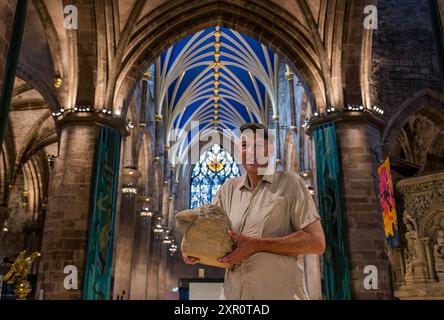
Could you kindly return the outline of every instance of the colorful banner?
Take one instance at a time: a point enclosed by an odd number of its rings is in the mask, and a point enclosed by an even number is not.
[[[400,243],[398,231],[397,216],[395,202],[392,179],[391,175],[390,166],[390,162],[388,158],[378,167],[378,172],[379,184],[378,182],[379,192],[380,204],[382,212],[384,229],[385,231],[386,241],[390,247],[398,247]]]
[[[341,186],[341,179],[338,155],[337,151],[336,130],[334,122],[314,128],[314,135],[319,204],[319,209],[326,240],[326,248],[323,261],[324,289],[325,296],[327,300],[351,300],[350,278],[349,263],[344,236],[346,233],[344,222],[344,213],[342,201]]]
[[[91,202],[91,210],[88,231],[89,232],[87,250],[83,291],[83,298],[86,300],[109,300],[111,295],[112,261],[113,261],[114,231],[119,170],[121,137],[119,132],[110,128],[102,127],[100,130],[96,164],[95,180],[93,188],[93,194]]]

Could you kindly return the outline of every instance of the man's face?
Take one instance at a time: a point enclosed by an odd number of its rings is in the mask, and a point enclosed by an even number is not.
[[[258,174],[258,169],[267,167],[270,156],[272,155],[273,149],[271,145],[269,145],[268,139],[264,138],[263,132],[259,129],[256,133],[251,130],[246,130],[241,134],[240,141],[240,151],[242,163],[246,169],[248,173]]]

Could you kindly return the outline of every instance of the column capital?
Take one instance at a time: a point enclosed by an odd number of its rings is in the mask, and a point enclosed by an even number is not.
[[[377,116],[370,112],[366,111],[342,111],[329,114],[323,115],[319,117],[315,117],[311,119],[307,127],[307,134],[312,137],[313,129],[317,127],[328,123],[335,122],[339,123],[344,122],[350,123],[351,122],[356,122],[365,123],[373,126],[379,130],[382,134],[384,127],[384,123],[383,119]]]
[[[121,118],[117,118],[107,114],[102,113],[90,112],[78,112],[74,113],[66,113],[58,117],[58,124],[62,127],[70,125],[92,125],[103,126],[116,129],[120,132],[122,136],[129,136],[130,134],[129,128],[125,120]]]
[[[286,80],[291,81],[289,80],[294,80],[294,76],[293,72],[289,71],[288,70],[285,74],[285,76]]]

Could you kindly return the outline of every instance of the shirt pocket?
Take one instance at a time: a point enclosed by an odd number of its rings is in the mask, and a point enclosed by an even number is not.
[[[284,197],[273,197],[275,198],[270,198],[264,201],[263,206],[263,220],[262,237],[279,237],[285,235],[290,223],[288,220],[286,213],[288,212],[287,207],[287,199]]]

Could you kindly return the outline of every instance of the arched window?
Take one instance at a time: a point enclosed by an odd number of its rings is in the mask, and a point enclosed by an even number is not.
[[[191,181],[190,204],[190,208],[196,208],[202,205],[211,203],[219,187],[229,178],[240,176],[239,168],[234,161],[232,156],[217,144],[216,144],[201,155],[199,161],[195,166],[192,173]]]

